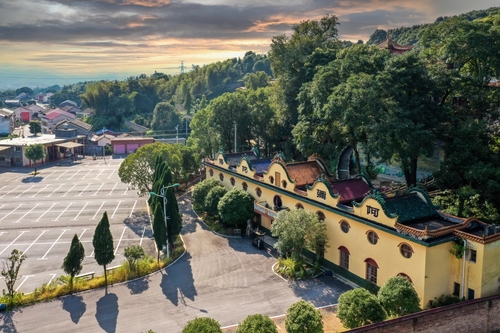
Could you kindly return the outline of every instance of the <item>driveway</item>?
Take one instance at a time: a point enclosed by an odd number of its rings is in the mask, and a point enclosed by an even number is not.
[[[336,303],[339,295],[350,287],[332,278],[306,280],[299,283],[290,283],[275,275],[271,268],[277,259],[264,251],[254,248],[248,239],[228,239],[212,234],[196,217],[191,208],[191,196],[187,194],[179,199],[179,206],[184,218],[184,227],[182,233],[187,249],[185,255],[169,267],[148,277],[122,284],[65,297],[49,302],[22,308],[10,313],[0,315],[0,329],[5,332],[145,332],[149,329],[159,332],[181,332],[187,321],[197,317],[208,316],[216,319],[224,326],[236,324],[251,314],[260,313],[272,316],[284,314],[291,304],[301,299],[309,300],[317,307]]]

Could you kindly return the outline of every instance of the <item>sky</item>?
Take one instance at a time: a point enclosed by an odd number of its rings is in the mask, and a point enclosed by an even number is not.
[[[202,65],[235,57],[242,57],[249,50],[259,53],[268,53],[273,35],[290,34],[292,26],[306,20],[317,20],[328,14],[337,16],[340,23],[338,36],[342,40],[368,40],[370,35],[378,28],[385,29],[433,22],[438,16],[449,16],[500,5],[498,0],[257,0],[250,1],[216,0],[0,0],[0,90],[24,86],[43,87],[55,84],[60,85],[88,80],[109,79],[121,79],[142,74],[150,75],[156,71],[171,74],[179,74],[182,60],[187,71],[194,65]]]

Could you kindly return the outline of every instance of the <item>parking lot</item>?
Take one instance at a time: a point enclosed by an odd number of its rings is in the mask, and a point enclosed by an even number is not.
[[[0,258],[7,257],[14,248],[23,251],[28,257],[21,267],[20,277],[15,286],[18,291],[27,292],[64,274],[61,268],[64,258],[68,252],[72,237],[77,234],[85,248],[86,257],[83,263],[82,273],[95,272],[102,275],[102,267],[97,265],[93,257],[92,237],[97,223],[101,220],[103,213],[107,212],[114,241],[115,259],[108,267],[119,265],[124,260],[123,253],[125,247],[132,245],[142,245],[149,254],[155,251],[147,209],[146,198],[137,197],[136,191],[128,189],[126,184],[121,183],[117,173],[121,160],[94,160],[88,158],[76,163],[68,163],[40,168],[40,174],[35,177],[31,176],[32,168],[0,169]]]

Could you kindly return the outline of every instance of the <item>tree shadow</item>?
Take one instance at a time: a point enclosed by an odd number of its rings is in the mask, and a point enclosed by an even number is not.
[[[143,277],[126,283],[126,285],[129,289],[130,290],[130,294],[133,295],[140,294],[149,289],[149,278],[147,277]]]
[[[119,314],[118,298],[116,294],[107,292],[108,288],[106,286],[106,294],[102,297],[96,302],[96,312],[95,316],[98,323],[101,328],[108,333],[116,333],[117,322],[118,312]]]
[[[134,212],[131,216],[124,219],[124,224],[130,229],[137,235],[142,237],[144,232],[144,237],[148,237],[152,236],[150,219],[148,213],[145,211],[140,211],[138,212]]]
[[[12,311],[1,313],[0,314],[0,332],[5,332],[14,333],[18,332],[15,326],[15,322],[13,319],[13,315],[17,312],[23,312],[19,310],[15,310],[17,311]]]
[[[334,277],[319,277],[317,278],[309,278],[301,280],[295,280],[289,281],[289,285],[296,296],[297,296],[311,303],[316,307],[319,307],[338,303],[338,299],[341,294],[353,288]]]
[[[86,311],[86,304],[87,303],[83,302],[83,297],[79,295],[78,296],[72,295],[70,296],[64,297],[62,300],[62,307],[65,311],[69,312],[71,319],[73,323],[78,324],[78,323],[80,319]]]
[[[187,306],[185,300],[186,298],[194,302],[197,292],[194,284],[194,280],[190,263],[191,256],[187,251],[183,258],[177,262],[174,266],[167,269],[163,273],[160,285],[165,296],[173,305],[178,306],[179,304],[179,294],[180,296],[180,300],[183,305]]]
[[[44,178],[41,176],[30,176],[25,178],[21,179],[22,183],[37,183],[41,182]]]

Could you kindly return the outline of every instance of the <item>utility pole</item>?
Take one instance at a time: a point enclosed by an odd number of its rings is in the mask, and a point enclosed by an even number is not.
[[[178,143],[178,131],[179,125],[178,125],[175,127],[176,131],[176,143]]]
[[[233,121],[234,127],[234,151],[236,154],[237,150],[237,126],[236,121]]]

